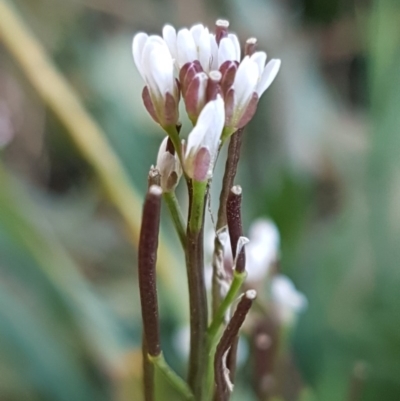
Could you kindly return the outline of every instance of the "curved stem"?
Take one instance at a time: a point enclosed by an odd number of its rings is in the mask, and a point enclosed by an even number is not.
[[[234,301],[246,277],[246,273],[237,273],[235,270],[233,280],[226,296],[220,305],[209,327],[208,332],[208,338],[213,342],[224,320],[225,315],[228,309]]]
[[[181,209],[176,196],[175,192],[166,192],[162,194],[170,213],[173,223],[178,235],[183,248],[185,249],[186,245],[186,239],[185,224]]]
[[[184,380],[179,377],[169,366],[166,362],[162,353],[157,356],[153,357],[148,354],[148,359],[152,362],[156,370],[158,370],[170,384],[173,388],[183,396],[185,400],[190,401],[194,401],[194,397],[190,389]]]

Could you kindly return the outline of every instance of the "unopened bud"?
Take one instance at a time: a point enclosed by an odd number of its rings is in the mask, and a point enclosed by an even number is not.
[[[159,150],[157,158],[157,163],[156,167],[159,172],[160,178],[160,185],[164,193],[165,192],[170,192],[174,190],[178,183],[182,173],[181,165],[177,156],[175,153],[175,150],[169,138],[170,137],[166,137],[161,144]]]
[[[207,86],[206,95],[206,101],[215,100],[218,94],[222,95],[221,91],[221,87],[220,84],[222,76],[221,72],[216,70],[210,72]]]
[[[250,56],[255,53],[257,44],[257,39],[253,37],[248,39],[247,40],[245,44],[245,55]]]
[[[221,40],[221,39],[228,36],[229,21],[221,19],[220,19],[216,21],[215,31],[215,35],[218,46]]]

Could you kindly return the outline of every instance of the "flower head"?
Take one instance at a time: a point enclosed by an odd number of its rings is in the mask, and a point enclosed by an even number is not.
[[[256,110],[259,99],[266,90],[272,83],[279,71],[281,62],[274,58],[265,65],[267,57],[266,52],[258,51],[250,55],[246,55],[237,68],[233,73],[234,67],[230,65],[231,73],[234,77],[231,87],[229,87],[224,83],[228,70],[226,70],[223,79],[223,86],[225,90],[226,112],[226,126],[230,128],[232,132],[246,125],[252,118]]]
[[[186,64],[198,61],[202,71],[208,74],[210,71],[218,69],[226,60],[240,60],[240,45],[236,34],[229,34],[227,31],[229,24],[226,20],[218,20],[216,26],[216,34],[211,33],[208,28],[200,24],[194,25],[189,29],[185,28],[181,29],[177,32],[171,25],[166,25],[163,30],[163,37],[169,48],[172,56],[175,60],[178,70],[182,69]]]
[[[182,173],[181,165],[180,164],[179,159],[175,153],[175,150],[169,138],[170,137],[165,137],[160,146],[157,158],[157,162],[156,167],[160,175],[160,185],[164,193],[165,192],[169,192],[174,190],[178,183]]]
[[[282,324],[287,325],[291,325],[295,321],[296,315],[302,312],[307,308],[308,302],[306,297],[301,292],[297,291],[292,281],[287,276],[281,275],[276,275],[271,282],[271,296],[279,318]]]
[[[146,84],[143,90],[142,95],[145,106],[147,110],[156,122],[163,126],[177,125],[178,120],[178,107],[180,94],[177,82],[174,76],[174,63],[167,45],[161,37],[156,35],[149,36],[144,33],[139,33],[134,36],[132,48],[134,60],[138,70]]]
[[[218,94],[216,99],[211,101],[206,104],[200,114],[195,126],[188,137],[184,159],[185,169],[188,176],[197,181],[204,181],[208,179],[212,176],[213,169],[217,154],[221,135],[225,120],[224,103],[221,96]]]
[[[248,276],[248,281],[255,282],[262,280],[269,272],[274,263],[276,263],[279,257],[279,253],[280,237],[278,229],[272,221],[267,219],[257,219],[251,226],[249,232],[249,237],[250,241],[246,248],[246,269]]]

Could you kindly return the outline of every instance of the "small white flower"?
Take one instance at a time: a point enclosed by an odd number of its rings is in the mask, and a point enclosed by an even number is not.
[[[226,102],[227,126],[232,128],[232,131],[242,127],[248,123],[255,113],[259,99],[272,83],[279,71],[281,62],[276,59],[272,59],[269,63],[265,65],[267,57],[266,53],[261,51],[253,53],[251,56],[245,56],[238,67],[231,88],[227,89],[225,96]]]
[[[224,103],[221,96],[219,94],[216,99],[207,103],[201,112],[195,126],[189,135],[184,158],[185,170],[188,176],[197,181],[204,181],[211,178],[220,140],[221,135],[225,120]]]
[[[249,232],[250,243],[246,247],[246,268],[248,281],[253,282],[261,281],[269,272],[272,265],[277,262],[279,255],[280,237],[278,229],[272,221],[267,219],[257,219],[251,226]]]
[[[188,63],[192,63],[196,61],[200,63],[202,70],[208,74],[212,70],[216,70],[227,60],[231,60],[240,61],[240,45],[237,36],[233,34],[227,34],[219,40],[215,34],[210,33],[209,29],[201,24],[196,24],[189,29],[184,28],[176,32],[175,28],[170,25],[166,25],[163,30],[163,37],[168,46],[172,56],[175,60],[178,71]]]
[[[297,291],[292,281],[287,276],[281,275],[276,275],[271,282],[271,296],[280,320],[285,325],[290,325],[294,323],[297,315],[302,312],[307,308],[308,304],[307,298],[301,292]]]
[[[180,164],[179,159],[176,154],[172,154],[168,148],[168,143],[169,137],[165,137],[160,146],[157,158],[157,162],[156,167],[160,175],[160,185],[164,193],[165,192],[169,192],[174,190],[178,183],[182,173],[181,165]]]
[[[134,36],[132,47],[134,61],[138,70],[146,84],[142,94],[145,107],[156,122],[163,126],[175,125],[178,120],[179,89],[174,74],[174,61],[166,43],[160,36],[155,35],[149,36],[144,33],[139,33]]]

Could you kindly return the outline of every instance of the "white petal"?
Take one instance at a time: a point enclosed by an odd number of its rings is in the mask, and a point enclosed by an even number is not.
[[[202,67],[204,71],[210,71],[211,59],[212,56],[211,51],[211,44],[209,38],[209,32],[207,28],[205,28],[202,32],[198,42],[198,54],[199,54],[198,58]]]
[[[233,43],[229,38],[225,37],[220,42],[218,52],[218,69],[225,61],[230,60],[236,60],[236,51],[235,47]]]
[[[267,55],[266,53],[262,51],[257,51],[259,52],[255,52],[250,58],[252,60],[257,63],[259,70],[259,76],[261,77],[264,70],[267,57]]]
[[[192,61],[196,60],[197,56],[196,45],[192,36],[188,29],[183,29],[178,32],[177,37],[177,55],[178,63],[180,68],[185,64]]]
[[[160,146],[159,149],[157,157],[157,161],[156,166],[158,168],[160,164],[161,159],[163,155],[166,151],[168,139],[170,137],[166,136],[168,137],[165,137]]]
[[[281,63],[281,61],[277,59],[272,59],[266,66],[263,72],[259,83],[257,86],[257,93],[259,97],[265,92],[272,83],[277,75],[279,71]]]
[[[202,110],[197,121],[196,125],[191,132],[188,137],[185,159],[187,161],[186,170],[190,175],[192,167],[193,161],[192,159],[200,148],[205,147],[208,149],[211,155],[211,161],[209,170],[209,174],[212,173],[213,164],[214,164],[218,149],[220,138],[225,121],[224,103],[221,96],[217,96],[215,100],[208,102]]]
[[[173,64],[173,60],[167,46],[163,40],[160,37],[161,43],[158,39],[148,40],[143,50],[143,56],[142,61],[144,70],[145,78],[151,92],[158,97],[164,97],[167,92],[174,96],[175,89],[175,85]]]
[[[172,57],[175,59],[177,58],[177,36],[175,28],[170,25],[165,25],[163,29],[163,38],[167,45],[170,51]]]
[[[237,71],[233,85],[235,97],[235,107],[241,108],[247,105],[250,100],[252,95],[256,88],[257,83],[259,79],[259,73],[257,64],[253,61],[247,56],[246,56],[240,64]]]
[[[198,47],[200,40],[200,38],[205,28],[204,27],[202,24],[196,24],[190,28],[190,33],[191,33],[195,43]]]
[[[255,282],[261,280],[267,275],[273,263],[277,261],[279,253],[280,237],[278,229],[272,221],[267,219],[257,219],[251,226],[249,230],[250,243],[246,247],[246,269],[248,273],[248,281]]]
[[[144,80],[144,75],[142,65],[142,55],[143,49],[147,41],[148,37],[149,36],[145,33],[141,32],[135,35],[133,39],[132,45],[132,49],[134,61],[139,72],[143,78]]]
[[[210,45],[211,51],[211,57],[210,70],[217,70],[218,68],[218,45],[216,41],[215,36],[214,34],[209,34]]]
[[[306,297],[295,288],[294,283],[286,276],[282,275],[278,275],[273,278],[271,285],[271,292],[273,301],[281,305],[285,306],[295,313],[299,313],[305,309],[307,305],[307,301]]]
[[[234,60],[240,62],[241,51],[240,44],[240,43],[237,36],[234,34],[228,34],[228,37],[232,42],[235,48],[235,56]]]

